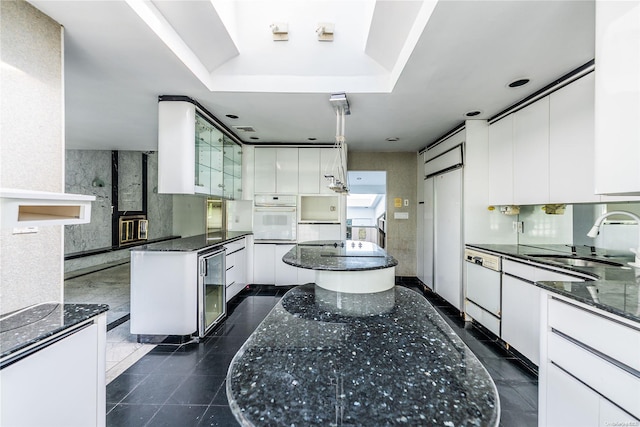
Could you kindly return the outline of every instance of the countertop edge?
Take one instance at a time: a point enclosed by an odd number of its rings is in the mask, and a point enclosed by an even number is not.
[[[207,241],[203,235],[190,236],[152,244],[139,246],[130,249],[130,252],[147,252],[160,253],[164,252],[173,253],[183,253],[200,252],[244,238],[253,234],[253,231],[238,231],[237,234],[232,237],[223,236],[219,239]],[[171,248],[168,246],[174,246],[178,243],[199,239],[203,239],[202,243],[192,245],[182,248]]]

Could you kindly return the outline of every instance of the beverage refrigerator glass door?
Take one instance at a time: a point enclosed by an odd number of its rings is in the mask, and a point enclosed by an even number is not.
[[[199,337],[203,337],[226,315],[225,280],[225,250],[223,246],[210,252],[201,253],[198,260],[199,271],[198,278],[199,282],[198,291],[198,308],[199,312],[198,331]]]

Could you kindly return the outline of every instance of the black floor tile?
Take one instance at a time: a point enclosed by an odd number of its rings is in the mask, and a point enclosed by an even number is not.
[[[147,376],[143,382],[124,398],[123,403],[136,404],[163,404],[186,379],[184,375],[160,374],[154,373]]]
[[[239,425],[228,406],[217,406],[213,405],[208,408],[200,425],[200,426],[221,427],[226,427],[235,426]]]
[[[129,374],[123,373],[110,382],[106,391],[106,402],[116,404],[122,401],[123,398],[132,391],[146,378],[147,374]]]
[[[193,374],[196,375],[200,375],[221,376],[226,377],[229,365],[235,354],[225,353],[218,353],[215,351],[211,351],[196,365]]]
[[[208,407],[205,405],[163,405],[147,425],[149,427],[196,427],[200,424]]]
[[[108,427],[141,427],[146,425],[156,412],[160,409],[160,405],[139,405],[117,404],[107,415],[106,423]]]
[[[221,385],[218,390],[211,403],[211,405],[221,406],[228,405],[228,401],[226,391],[226,379]]]
[[[511,411],[533,411],[537,410],[537,405],[532,404],[528,399],[523,398],[521,394],[518,393],[512,382],[500,380],[494,380],[500,397],[500,402],[502,410]]]
[[[225,376],[195,375],[191,375],[182,383],[168,399],[167,404],[192,405],[209,405],[214,399],[221,386],[224,382]]]
[[[501,410],[501,417],[499,425],[501,427],[538,427],[538,419],[536,411],[523,411]]]

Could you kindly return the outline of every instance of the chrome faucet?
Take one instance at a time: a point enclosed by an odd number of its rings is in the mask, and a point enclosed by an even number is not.
[[[630,248],[630,251],[635,254],[635,262],[630,264],[636,267],[640,267],[640,217],[630,212],[624,211],[612,211],[601,215],[596,219],[594,224],[590,231],[587,234],[588,237],[595,238],[599,233],[599,229],[603,221],[609,216],[618,214],[627,216],[631,218],[637,222],[639,230],[639,235],[638,248]]]

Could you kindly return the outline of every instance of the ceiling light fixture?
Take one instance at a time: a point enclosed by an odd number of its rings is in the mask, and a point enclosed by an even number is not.
[[[250,139],[253,140],[259,140],[260,138],[255,136],[251,136]]]
[[[334,37],[334,23],[318,23],[316,30],[315,30],[318,36],[318,41],[333,41]]]
[[[346,93],[337,93],[330,96],[330,101],[336,113],[336,141],[334,146],[336,153],[333,163],[329,169],[324,171],[324,177],[329,180],[329,188],[338,193],[348,193],[349,191],[346,181],[345,163],[346,159],[345,122],[345,116],[350,114],[350,109]]]
[[[270,27],[273,37],[273,41],[288,41],[288,23],[272,23]]]
[[[385,141],[390,142],[395,142],[399,141],[400,138],[396,137],[389,137],[385,139]]]
[[[232,114],[228,114],[225,116],[231,119],[238,119],[239,117],[239,116]]]
[[[308,137],[307,140],[311,141],[315,141],[318,139],[315,137]]]
[[[508,84],[509,87],[512,88],[520,87],[525,85],[529,83],[530,81],[530,79],[526,78],[520,78],[522,79],[517,79]]]
[[[482,112],[479,110],[472,110],[467,112],[463,115],[466,117],[474,117],[480,115]]]

